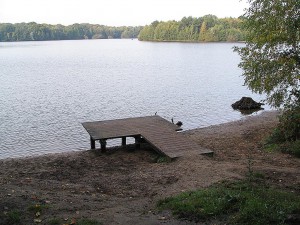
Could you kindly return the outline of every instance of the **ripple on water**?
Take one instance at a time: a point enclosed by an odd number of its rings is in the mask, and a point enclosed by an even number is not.
[[[152,115],[156,112],[168,120],[183,121],[183,129],[189,129],[217,124],[239,119],[243,116],[240,113],[231,109],[231,104],[243,96],[251,96],[257,101],[262,100],[260,96],[254,95],[242,85],[241,71],[237,66],[240,60],[239,56],[231,51],[234,44],[218,43],[211,44],[163,43],[152,43],[127,40],[96,40],[92,41],[79,41],[2,43],[0,54],[0,116],[1,120],[0,127],[0,158],[18,157],[85,149],[89,149],[89,137],[80,122]],[[111,145],[120,144],[120,139],[109,143]]]

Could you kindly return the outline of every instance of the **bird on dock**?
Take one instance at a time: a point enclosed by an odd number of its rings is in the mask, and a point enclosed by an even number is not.
[[[174,121],[172,116],[171,121],[174,125]]]
[[[179,127],[180,127],[184,124],[180,121],[179,121],[175,124]]]
[[[157,112],[155,112],[155,115],[157,115]]]

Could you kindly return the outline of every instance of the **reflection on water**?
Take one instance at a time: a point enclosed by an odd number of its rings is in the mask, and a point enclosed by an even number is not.
[[[182,43],[162,43],[140,42],[136,40],[85,40],[80,41],[23,42],[15,43],[0,43],[0,138],[0,158],[16,157],[84,149],[89,149],[89,138],[80,122],[152,115],[157,114],[169,120],[173,117],[175,122],[179,120],[183,122],[183,129],[188,129],[222,123],[241,118],[241,114],[231,108],[231,104],[237,99],[243,96],[250,96],[257,101],[261,100],[260,96],[255,96],[243,86],[241,71],[237,66],[240,60],[239,56],[232,52],[233,44],[218,43],[206,44]]]
[[[264,108],[259,108],[261,109],[256,109],[242,110],[237,110],[240,111],[242,115],[251,115],[258,112],[262,110],[264,110]]]

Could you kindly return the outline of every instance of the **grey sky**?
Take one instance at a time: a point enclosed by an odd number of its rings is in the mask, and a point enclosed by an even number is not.
[[[149,24],[155,20],[160,20],[164,21],[173,20],[179,20],[185,16],[199,17],[208,14],[216,15],[220,18],[227,17],[237,17],[243,14],[243,9],[247,7],[246,0],[156,0],[0,0],[0,23],[7,22],[15,23],[20,22],[32,22],[69,25],[75,23],[89,23],[115,26],[119,26],[123,25],[128,26],[144,25]]]

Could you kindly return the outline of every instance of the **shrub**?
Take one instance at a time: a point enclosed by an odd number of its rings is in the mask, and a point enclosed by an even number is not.
[[[267,149],[281,150],[282,152],[292,154],[300,158],[300,99],[298,99],[298,103],[291,106],[286,106],[286,107],[282,114],[279,118],[279,123],[267,141]]]
[[[289,192],[285,192],[267,187],[265,184],[255,183],[249,183],[247,180],[238,182],[220,184],[212,187],[191,192],[186,192],[174,197],[167,198],[158,202],[158,207],[161,209],[171,209],[173,213],[179,217],[198,222],[199,221],[219,220],[225,224],[229,224],[250,225],[254,224],[258,225],[273,224],[284,224],[289,215],[296,211],[300,211],[300,198],[297,194]]]
[[[292,142],[300,139],[300,107],[295,107],[285,110],[283,113],[280,117],[279,120],[277,135],[282,135],[282,137],[280,139],[278,136],[279,140],[280,140],[284,139],[285,141]]]
[[[279,148],[280,148],[282,152],[287,153],[294,155],[299,158],[300,158],[300,140],[297,140],[293,142],[287,142],[279,146]]]

